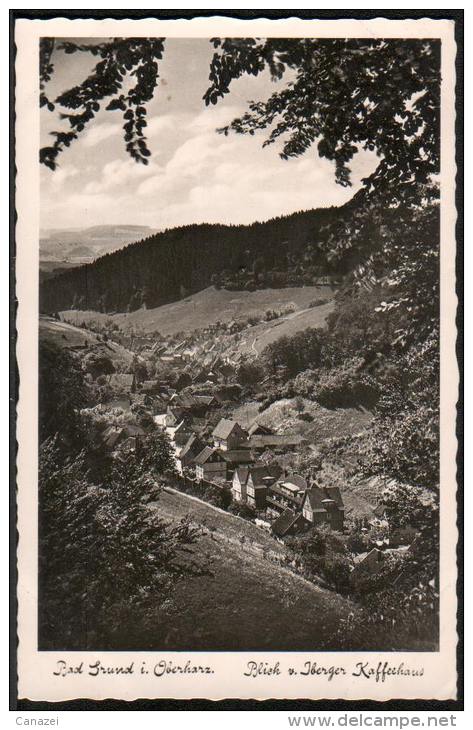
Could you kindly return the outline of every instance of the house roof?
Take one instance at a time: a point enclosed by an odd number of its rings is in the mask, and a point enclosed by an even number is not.
[[[175,396],[174,402],[177,407],[184,408],[190,408],[195,407],[201,405],[196,399],[196,397],[190,394],[180,394]]]
[[[143,436],[147,433],[143,427],[133,424],[125,424],[124,429],[125,433],[129,436]]]
[[[247,449],[236,449],[232,450],[222,451],[221,454],[225,461],[236,464],[241,463],[250,463],[254,461],[254,457],[252,453]]]
[[[207,405],[207,406],[211,405],[214,400],[214,396],[210,395],[196,395],[194,397],[197,404]]]
[[[237,475],[239,480],[242,485],[246,484],[249,472],[249,468],[247,467],[238,467],[235,471],[234,477],[236,475]]]
[[[141,385],[141,390],[144,391],[151,391],[156,389],[159,387],[157,381],[153,380],[147,380],[149,381],[144,381]]]
[[[307,488],[307,482],[305,478],[297,474],[292,474],[283,478],[280,483],[285,487],[290,489],[292,487],[296,487],[297,491],[306,490]]]
[[[329,487],[325,488],[319,487],[313,487],[307,490],[305,495],[304,502],[309,501],[310,506],[313,511],[326,512],[326,504],[324,504],[324,500],[333,500],[339,509],[343,509],[344,505],[339,488],[337,487]]]
[[[179,454],[179,458],[182,459],[186,457],[193,458],[200,454],[205,447],[205,444],[195,435],[197,434],[192,434],[186,443],[181,450]]]
[[[219,374],[225,378],[229,378],[233,376],[235,370],[233,366],[227,363],[222,363],[224,364],[220,364],[215,368],[218,373]]]
[[[235,428],[240,426],[236,421],[230,419],[222,418],[214,429],[213,434],[214,437],[224,439],[228,438]]]
[[[120,439],[124,434],[123,428],[119,428],[111,426],[104,431],[103,436],[103,441],[105,446],[109,449],[113,449],[117,444]]]
[[[203,450],[194,458],[195,465],[202,465],[207,462],[212,455],[217,451],[209,446],[205,446]]]
[[[291,528],[297,521],[300,517],[300,513],[296,513],[292,510],[288,508],[272,523],[271,528],[272,532],[279,537],[284,537]]]
[[[174,431],[175,433],[179,431],[185,432],[186,430],[189,431],[190,429],[190,423],[189,419],[184,419],[178,423],[175,427]]]
[[[260,435],[270,435],[274,432],[268,427],[258,423],[256,420],[250,427],[248,431],[249,435],[251,436],[255,434]]]
[[[274,481],[282,474],[282,470],[279,464],[274,464],[270,465],[254,465],[249,468],[249,473],[250,471],[252,481],[254,486],[266,486],[270,480],[270,478]]]
[[[355,558],[355,564],[352,573],[358,572],[369,572],[372,570],[376,571],[380,563],[384,562],[384,553],[377,548],[374,548],[367,553],[363,553]]]
[[[252,448],[288,447],[293,446],[298,446],[304,441],[304,437],[299,435],[271,434],[254,434],[250,436],[249,443]]]

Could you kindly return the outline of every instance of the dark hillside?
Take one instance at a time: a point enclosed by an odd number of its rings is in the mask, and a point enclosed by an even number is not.
[[[40,298],[41,311],[50,312],[74,308],[107,312],[120,311],[133,311],[144,305],[148,308],[174,301],[208,286],[233,281],[237,287],[241,272],[247,272],[246,281],[247,285],[270,286],[284,286],[316,283],[317,278],[326,274],[342,275],[352,267],[348,256],[334,263],[329,261],[324,251],[331,229],[354,204],[356,197],[341,209],[335,207],[301,212],[248,226],[229,226],[214,224],[191,225],[167,230],[100,258],[93,263],[74,268],[42,284]]]

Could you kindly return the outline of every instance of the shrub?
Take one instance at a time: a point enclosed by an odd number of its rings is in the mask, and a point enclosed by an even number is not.
[[[366,549],[366,543],[363,537],[363,535],[357,532],[354,532],[348,536],[346,545],[349,552],[356,554],[363,553]]]
[[[233,514],[248,520],[254,520],[256,515],[255,510],[250,507],[249,505],[236,502],[232,502],[228,508],[228,511]]]
[[[264,371],[262,365],[257,362],[251,362],[247,361],[241,363],[237,370],[236,377],[238,383],[244,386],[254,385],[259,382],[260,382],[264,375]]]
[[[346,557],[337,556],[335,557],[326,559],[321,565],[323,577],[330,584],[339,592],[347,592],[349,588],[350,572],[350,565]]]
[[[284,336],[267,346],[262,353],[262,359],[271,371],[275,372],[282,367],[287,369],[288,375],[295,375],[311,367],[319,367],[322,361],[323,349],[326,342],[326,334],[322,329],[308,328],[290,337]]]
[[[368,376],[358,373],[352,365],[351,367],[332,371],[321,376],[315,390],[315,398],[319,404],[327,408],[338,408],[362,406],[373,408],[379,397],[379,391],[374,381]]]
[[[321,297],[313,300],[308,304],[308,308],[313,308],[327,304],[330,300],[326,298]]]

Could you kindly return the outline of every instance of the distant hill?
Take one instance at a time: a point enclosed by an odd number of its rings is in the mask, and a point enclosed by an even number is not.
[[[68,263],[75,258],[89,258],[93,259],[114,251],[128,244],[157,232],[158,230],[147,226],[129,225],[103,225],[84,228],[58,229],[48,229],[41,231],[40,240],[40,268],[52,270],[51,263],[59,264]]]
[[[81,257],[94,256],[94,250],[89,247],[84,245],[80,245],[72,249],[70,253],[70,257]]]
[[[137,310],[144,305],[149,309],[178,300],[218,282],[238,282],[241,271],[245,282],[251,285],[253,276],[256,286],[280,288],[295,283],[315,284],[321,275],[329,274],[342,275],[350,271],[353,265],[352,254],[341,259],[332,258],[326,254],[331,232],[342,216],[350,216],[352,207],[356,204],[356,196],[345,206],[305,211],[251,225],[233,225],[207,224],[183,226],[157,233],[117,251],[105,255],[91,263],[66,271],[53,279],[44,281],[40,293],[40,305],[43,312],[66,310],[72,308],[105,312],[124,312]]]

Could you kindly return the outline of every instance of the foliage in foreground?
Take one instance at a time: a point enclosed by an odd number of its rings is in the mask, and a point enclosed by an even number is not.
[[[159,641],[159,631],[155,624],[157,610],[169,597],[172,583],[183,574],[178,555],[196,540],[197,534],[187,521],[172,527],[159,517],[159,507],[146,505],[150,498],[160,498],[156,491],[156,476],[169,469],[172,459],[168,440],[157,432],[150,434],[139,451],[121,454],[100,470],[100,477],[91,473],[89,447],[75,407],[83,402],[83,384],[74,359],[67,353],[48,348],[40,352],[40,368],[53,368],[55,389],[47,394],[53,406],[58,401],[64,405],[59,414],[76,429],[62,429],[61,434],[52,432],[53,421],[48,417],[41,425],[46,437],[40,446],[39,479],[39,639],[41,649],[117,649],[125,646],[145,648],[151,642]],[[58,374],[71,374],[60,381]]]

